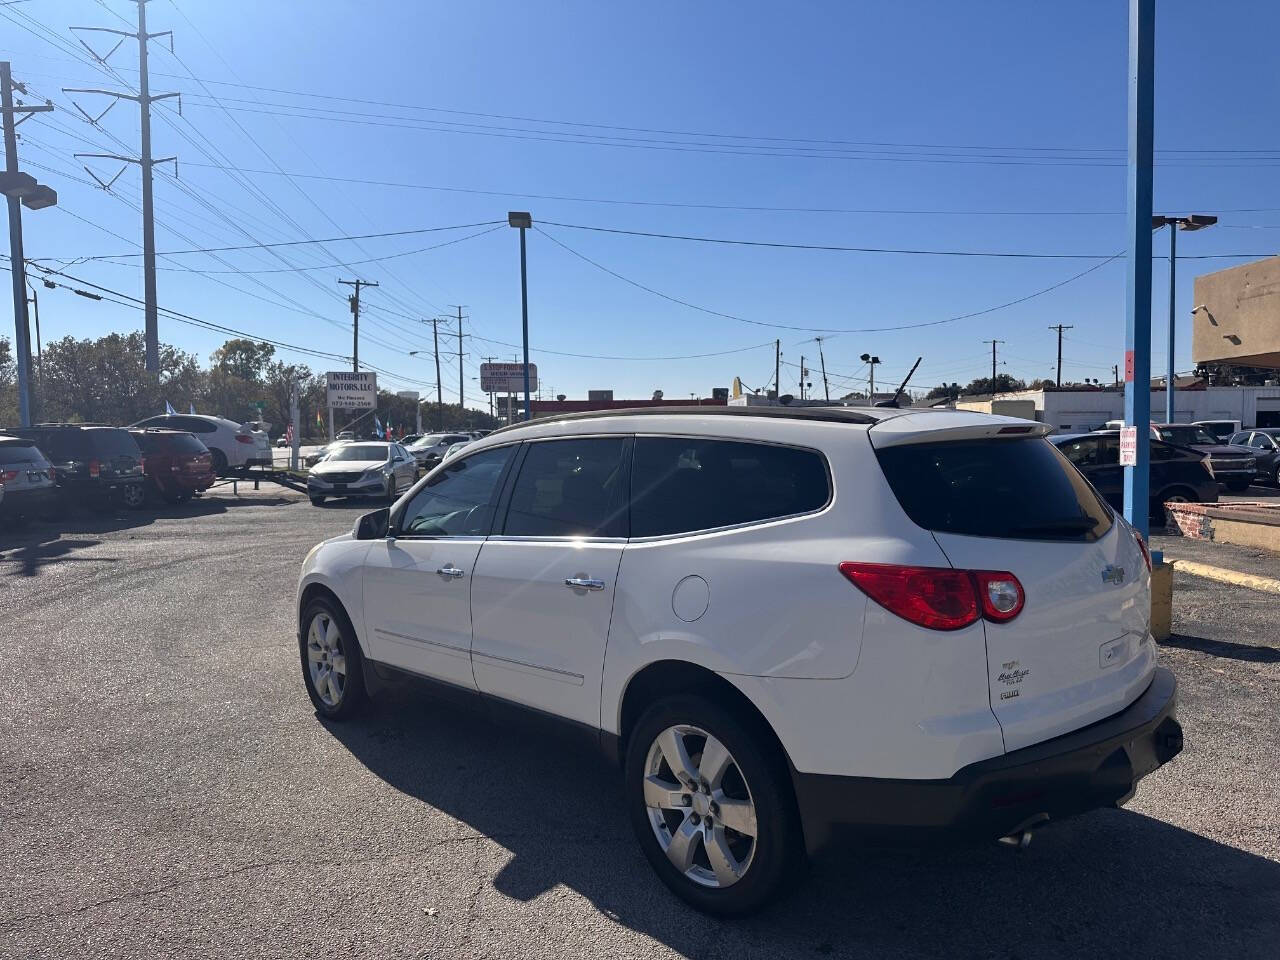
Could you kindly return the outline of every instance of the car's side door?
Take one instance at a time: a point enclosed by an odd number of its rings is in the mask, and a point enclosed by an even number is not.
[[[602,669],[619,565],[627,537],[630,436],[615,435],[527,441],[499,524],[480,552],[472,585],[472,663],[479,691],[589,725],[598,726]]]
[[[490,530],[505,479],[519,445],[513,444],[489,449],[455,460],[426,480],[391,518],[388,538],[373,543],[365,561],[363,587],[365,635],[375,660],[470,689],[475,687],[471,666],[471,592],[475,561]]]
[[[390,451],[392,471],[395,478],[395,489],[397,493],[406,489],[416,481],[416,465],[411,455],[409,455],[399,443],[391,443]]]

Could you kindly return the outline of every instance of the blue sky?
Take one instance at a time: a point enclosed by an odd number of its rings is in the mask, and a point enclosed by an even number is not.
[[[807,356],[820,391],[813,330],[889,327],[946,319],[1021,298],[1086,270],[1098,260],[921,256],[733,246],[581,230],[557,224],[770,242],[925,250],[1104,255],[1123,248],[1127,3],[648,3],[246,3],[152,0],[149,29],[174,29],[178,59],[152,42],[152,91],[183,90],[182,118],[157,105],[152,137],[156,156],[178,155],[178,177],[157,175],[158,248],[165,252],[504,221],[508,209],[529,209],[547,234],[529,234],[530,335],[545,386],[574,397],[598,387],[629,397],[702,395],[739,377],[757,387],[772,377],[775,336],[789,365]],[[360,358],[388,372],[384,386],[434,388],[434,369],[406,352],[430,346],[430,328],[415,322],[465,303],[465,390],[475,406],[481,358],[512,359],[520,337],[518,237],[506,227],[447,246],[376,262],[487,228],[161,258],[160,305],[273,339],[349,355],[349,317],[339,277],[379,281],[366,295]],[[1221,226],[1181,238],[1180,255],[1268,253],[1280,235],[1278,92],[1271,41],[1280,26],[1275,4],[1162,2],[1157,16],[1157,211],[1221,213]],[[46,264],[136,252],[140,236],[138,171],[126,169],[109,195],[93,187],[73,152],[137,149],[137,109],[121,102],[95,128],[81,121],[61,87],[136,83],[136,51],[125,45],[111,59],[117,79],[78,56],[70,25],[124,26],[136,7],[122,0],[34,0],[0,10],[0,52],[39,97],[52,97],[60,110],[23,124],[22,163],[59,191],[60,208],[26,215],[26,256]],[[1001,339],[1002,370],[1028,379],[1052,375],[1056,345],[1049,324],[1068,323],[1064,376],[1107,378],[1123,347],[1124,267],[1118,260],[1044,295],[988,315],[910,330],[824,335],[833,394],[862,385],[861,352],[879,354],[878,382],[896,381],[923,354],[913,387],[989,374],[989,338]],[[41,299],[44,340],[141,328],[141,312],[49,289]],[[139,257],[66,265],[67,274],[141,297]],[[1192,277],[1241,259],[1180,260],[1178,370],[1188,370]],[[225,336],[161,319],[161,337],[206,358]],[[1155,264],[1153,367],[1164,369],[1167,265]],[[623,282],[554,244],[548,236],[636,283],[750,324],[687,308]],[[678,204],[893,211],[888,213],[710,209]],[[457,398],[457,357],[444,358],[446,399]],[[795,392],[798,368],[784,364],[782,391]],[[629,138],[624,146],[582,142],[583,136]],[[341,364],[280,352],[320,370]],[[734,352],[686,360],[592,359],[684,356]],[[85,160],[105,180],[119,165]],[[107,101],[76,95],[89,111]]]

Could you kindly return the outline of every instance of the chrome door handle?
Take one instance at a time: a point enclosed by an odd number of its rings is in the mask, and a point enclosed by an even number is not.
[[[436,573],[443,576],[453,578],[459,578],[465,575],[464,571],[452,565],[448,565],[437,569]]]
[[[605,589],[605,584],[603,580],[591,578],[574,577],[564,579],[564,585],[574,588],[599,591]]]

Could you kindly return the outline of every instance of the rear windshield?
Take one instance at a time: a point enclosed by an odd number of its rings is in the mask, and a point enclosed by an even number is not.
[[[32,445],[9,443],[0,443],[0,464],[35,463],[39,463],[43,458],[38,448]]]
[[[100,457],[116,457],[127,456],[137,458],[140,452],[138,447],[132,436],[126,431],[122,429],[95,429],[85,431],[90,437],[94,453]]]
[[[876,451],[879,462],[897,499],[913,522],[931,531],[993,538],[1091,541],[1102,537],[1112,526],[1111,512],[1085,479],[1051,443],[1041,439],[966,441],[896,446]]]
[[[203,443],[190,434],[181,433],[179,434],[144,434],[134,436],[138,444],[143,450],[147,452],[194,455],[206,452],[207,449]]]

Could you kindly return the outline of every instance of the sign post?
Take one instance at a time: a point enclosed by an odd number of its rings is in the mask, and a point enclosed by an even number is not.
[[[1146,541],[1149,531],[1150,377],[1153,137],[1155,0],[1130,0],[1128,95],[1127,218],[1126,231],[1129,245],[1127,271],[1124,422],[1133,432],[1133,463],[1123,468],[1124,516]]]

